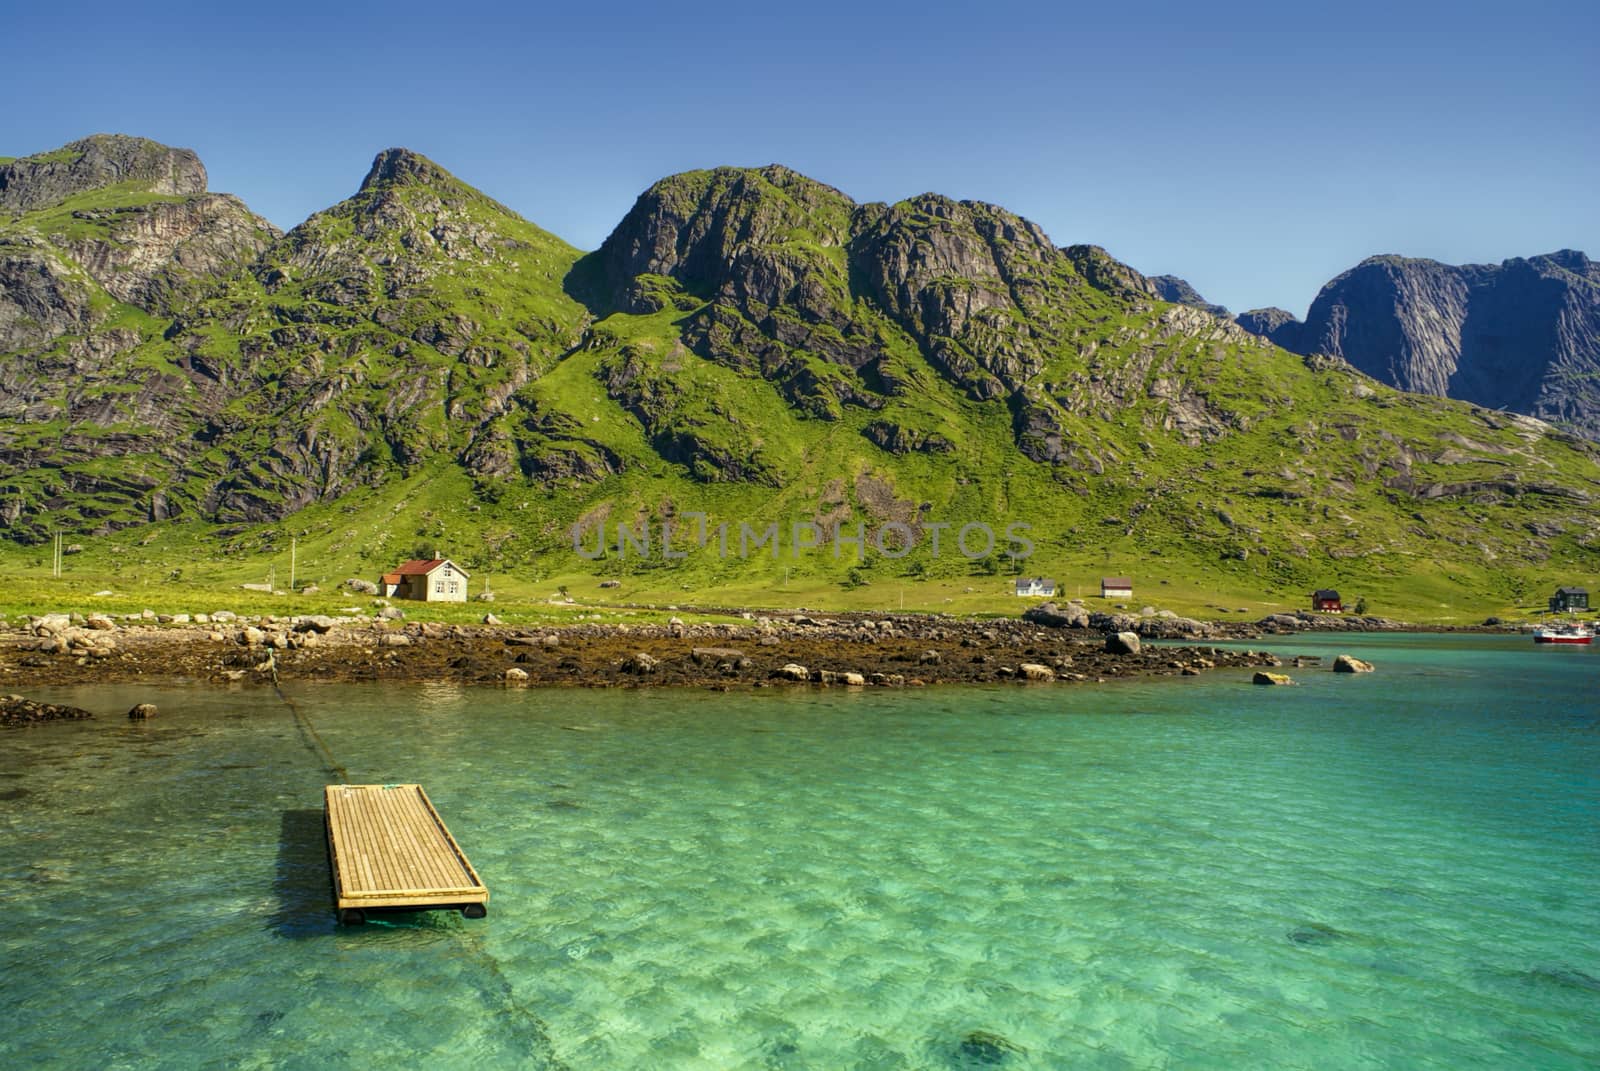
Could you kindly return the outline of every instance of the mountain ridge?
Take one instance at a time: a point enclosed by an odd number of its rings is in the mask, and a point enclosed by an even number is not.
[[[892,204],[862,203],[780,165],[684,172],[651,185],[597,251],[582,254],[415,152],[383,150],[354,194],[283,234],[261,229],[230,258],[209,259],[163,296],[113,293],[76,259],[81,228],[94,241],[131,210],[219,195],[115,194],[136,203],[98,207],[29,210],[0,230],[0,260],[41,246],[59,261],[58,281],[83,288],[87,315],[46,324],[51,337],[0,348],[0,531],[24,545],[44,540],[51,523],[105,535],[140,526],[216,533],[218,559],[264,543],[287,522],[368,566],[387,558],[392,535],[377,518],[339,526],[405,485],[413,497],[383,508],[432,541],[455,538],[465,562],[522,568],[571,551],[567,533],[624,518],[641,525],[712,507],[742,519],[905,524],[920,540],[940,524],[1030,516],[1050,554],[1079,554],[1087,530],[1108,556],[1168,555],[1277,584],[1302,584],[1337,569],[1401,569],[1411,560],[1445,561],[1464,575],[1493,560],[1519,571],[1553,560],[1591,561],[1600,477],[1595,448],[1543,425],[1386,390],[1336,358],[1292,356],[1227,319],[1160,299],[1157,285],[1095,246],[1056,246],[1038,226],[998,206],[925,194]],[[867,577],[898,565],[832,556],[803,566],[819,574]],[[183,259],[134,229],[124,241],[164,271]],[[706,559],[693,575],[717,583],[767,565]],[[978,567],[929,557],[920,544],[912,561],[929,576]],[[34,299],[0,277],[0,309]],[[1538,532],[1523,526],[1533,499],[1544,503]],[[627,568],[613,553],[597,569]]]

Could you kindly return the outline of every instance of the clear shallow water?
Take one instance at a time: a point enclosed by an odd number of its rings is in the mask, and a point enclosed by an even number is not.
[[[281,702],[261,691],[74,689],[44,694],[104,712],[101,720],[0,734],[1,1066],[71,1067],[961,1068],[1376,1067],[1594,1068],[1600,1056],[1600,651],[1535,649],[1526,638],[1388,636],[1274,641],[1283,654],[1352,652],[1379,664],[1372,677],[1297,669],[1298,689],[1252,688],[1238,675],[1089,687],[753,694],[300,687],[291,692],[353,782],[422,781],[493,891],[487,920],[434,913],[343,931],[331,922],[320,817],[323,762]],[[961,1039],[977,1029],[1001,1035],[1019,1049],[995,1065]],[[148,698],[164,713],[140,726],[111,715]]]

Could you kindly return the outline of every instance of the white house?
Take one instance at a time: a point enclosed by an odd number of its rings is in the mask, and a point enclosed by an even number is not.
[[[384,574],[380,580],[380,590],[385,596],[423,601],[466,602],[470,575],[448,559],[409,560],[392,572]]]
[[[1133,588],[1131,578],[1123,577],[1103,577],[1101,581],[1101,597],[1106,599],[1119,598],[1132,598]]]
[[[1018,577],[1015,582],[1015,594],[1020,597],[1054,597],[1056,593],[1056,583],[1053,579],[1040,577]]]

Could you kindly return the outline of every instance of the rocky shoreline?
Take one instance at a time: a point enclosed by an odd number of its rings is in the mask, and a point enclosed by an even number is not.
[[[1061,628],[1028,620],[968,621],[921,615],[750,615],[738,623],[649,625],[599,624],[529,627],[490,623],[467,626],[405,621],[390,607],[379,615],[240,618],[228,612],[178,619],[52,614],[11,623],[0,632],[0,688],[13,691],[25,686],[147,682],[436,681],[518,686],[696,686],[723,689],[805,684],[870,687],[1017,681],[1069,683],[1197,674],[1214,668],[1277,666],[1272,654],[1208,646],[1203,640],[1257,635],[1254,629],[1206,629],[1196,636],[1187,619],[1157,616],[1110,619]],[[1190,638],[1192,645],[1153,648],[1141,644],[1140,637]]]

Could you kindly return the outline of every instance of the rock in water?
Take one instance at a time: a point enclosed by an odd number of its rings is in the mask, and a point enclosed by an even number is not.
[[[1336,941],[1348,938],[1349,934],[1321,923],[1311,923],[1289,932],[1287,936],[1292,943],[1310,946],[1326,945]]]
[[[92,718],[93,714],[79,708],[32,701],[18,695],[0,696],[0,725],[11,726],[38,723],[55,720],[76,720]]]
[[[155,717],[158,713],[157,705],[147,703],[139,703],[129,710],[127,716],[131,720],[144,720]]]
[[[1261,671],[1257,671],[1252,678],[1252,683],[1258,685],[1276,686],[1291,685],[1295,683],[1293,679],[1287,675]]]
[[[994,1032],[978,1030],[968,1033],[956,1049],[961,1066],[992,1066],[1004,1064],[1013,1056],[1026,1054],[1026,1050],[1003,1036]]]
[[[1105,643],[1105,652],[1122,655],[1136,655],[1140,653],[1141,645],[1139,637],[1135,632],[1124,632],[1108,633]]]
[[[1334,672],[1349,673],[1369,673],[1374,671],[1374,664],[1341,653],[1336,659],[1333,665]]]

